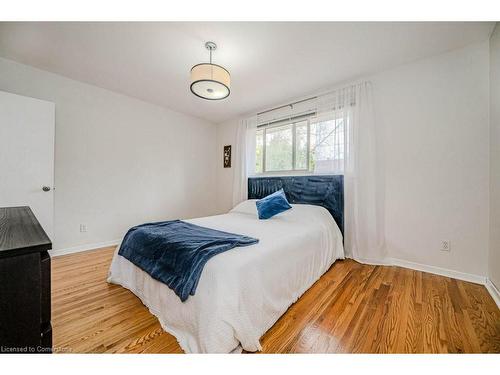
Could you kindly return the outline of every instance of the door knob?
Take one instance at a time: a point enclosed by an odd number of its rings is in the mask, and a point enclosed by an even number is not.
[[[42,189],[44,192],[47,192],[51,190],[52,189],[48,186],[43,186]]]

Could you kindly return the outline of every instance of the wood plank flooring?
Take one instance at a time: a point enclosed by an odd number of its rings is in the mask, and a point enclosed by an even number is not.
[[[362,265],[351,260],[338,261],[299,299],[260,340],[265,353],[500,353],[500,311],[484,286],[402,268]],[[106,278],[114,247],[58,257],[52,259],[52,319],[55,351],[77,353],[183,353],[174,337],[163,331],[157,320],[131,292],[119,286],[107,284]]]

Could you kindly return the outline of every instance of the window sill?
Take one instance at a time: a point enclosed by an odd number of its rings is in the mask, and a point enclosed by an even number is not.
[[[281,172],[269,172],[249,175],[248,177],[250,178],[271,177],[279,177],[302,176],[315,176],[336,175],[344,175],[344,173],[342,173],[331,171],[333,172],[316,173],[308,171],[283,171]]]

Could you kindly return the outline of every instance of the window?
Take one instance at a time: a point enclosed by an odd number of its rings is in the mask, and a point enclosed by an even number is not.
[[[281,122],[259,127],[256,133],[256,173],[260,174],[285,172],[290,173],[294,172],[301,173],[343,173],[345,155],[347,151],[347,117],[336,118],[332,116],[319,118],[315,117],[306,118],[302,117],[296,121]]]

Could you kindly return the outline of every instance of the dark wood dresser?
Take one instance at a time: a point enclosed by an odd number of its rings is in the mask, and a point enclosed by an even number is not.
[[[51,242],[29,207],[9,207],[0,209],[0,353],[51,353],[52,347],[51,309],[50,258],[48,250],[52,248]]]

